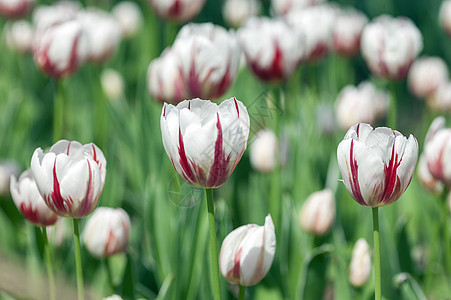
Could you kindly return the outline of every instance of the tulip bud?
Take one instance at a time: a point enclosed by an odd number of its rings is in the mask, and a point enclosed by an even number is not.
[[[15,162],[9,161],[4,162],[0,163],[0,196],[9,196],[10,194],[10,180],[11,176],[15,177],[16,178],[19,176],[20,172],[19,166]]]
[[[95,256],[100,258],[112,256],[117,253],[124,252],[128,246],[130,226],[130,219],[127,213],[123,209],[119,208],[115,209],[106,207],[98,207],[95,211],[89,218],[83,232],[83,240],[89,252]]]
[[[354,56],[359,54],[360,48],[360,38],[364,27],[367,23],[368,19],[362,12],[352,9],[345,10],[341,10],[337,15],[333,29],[332,35],[333,37],[333,43],[336,53],[347,56]]]
[[[35,2],[35,0],[0,0],[0,15],[1,15],[7,18],[18,18],[22,17],[28,13],[31,9],[33,6]]]
[[[113,7],[112,12],[113,15],[119,23],[121,28],[122,38],[129,38],[137,34],[137,32],[141,29],[142,25],[143,19],[141,11],[139,6],[135,2],[129,1],[124,1],[118,3]]]
[[[381,127],[374,129],[369,125],[364,123],[359,123],[350,128],[343,139],[338,146],[337,153],[338,164],[346,188],[353,198],[360,204],[364,206],[379,207],[385,206],[394,202],[402,195],[409,185],[414,172],[418,157],[418,144],[416,139],[411,135],[407,138],[397,131],[385,127]]]
[[[335,217],[335,201],[333,193],[330,189],[327,189],[313,193],[309,196],[303,205],[299,217],[300,223],[302,228],[306,231],[313,234],[318,235],[324,235],[329,231],[333,224]]]
[[[370,248],[368,244],[364,238],[360,238],[356,243],[353,249],[352,254],[351,262],[350,263],[349,276],[351,284],[356,287],[360,287],[364,285],[368,280],[370,275],[371,267],[371,255]]]
[[[432,176],[438,180],[442,181],[445,185],[450,186],[451,182],[451,128],[445,128],[445,119],[442,117],[437,117],[432,123],[428,131],[425,141],[425,154],[428,167]]]
[[[123,95],[124,91],[124,84],[125,86],[124,80],[121,74],[117,71],[113,69],[106,69],[102,71],[101,78],[101,82],[102,88],[104,92],[108,99],[113,100],[117,100]]]
[[[307,8],[305,7],[313,6],[321,4],[325,2],[324,0],[271,0],[271,4],[272,10],[275,14],[276,15],[285,15],[291,11],[301,10]]]
[[[420,156],[418,164],[418,172],[417,170],[418,179],[422,186],[425,188],[430,192],[437,195],[441,194],[443,191],[443,183],[432,176],[429,170],[425,154],[424,153],[420,155]]]
[[[148,0],[148,2],[155,11],[158,16],[164,19],[181,23],[188,21],[194,18],[201,10],[205,4],[205,0]]]
[[[258,132],[250,147],[250,160],[252,167],[261,172],[270,172],[279,164],[278,151],[278,143],[277,138],[273,132],[269,130],[262,130]]]
[[[15,176],[11,176],[11,195],[16,206],[23,216],[29,221],[35,225],[44,227],[47,226],[52,225],[58,220],[58,216],[48,208],[41,196],[36,185],[35,181],[32,176],[30,169],[21,174],[18,181]]]
[[[57,215],[66,217],[81,218],[90,214],[95,208],[104,186],[106,173],[106,160],[101,150],[93,143],[82,145],[79,142],[73,141],[60,140],[50,148],[49,152],[44,153],[40,147],[34,151],[31,162],[31,169],[38,188],[45,202]]]
[[[448,80],[448,70],[445,62],[439,57],[421,57],[414,61],[409,71],[408,78],[408,82],[409,88],[412,93],[419,98],[423,98],[428,96],[434,93],[440,85],[445,84]]]
[[[250,125],[249,115],[245,106],[235,98],[230,98],[218,105],[207,100],[196,99],[182,101],[176,106],[164,103],[160,121],[163,143],[166,152],[178,174],[188,183],[194,186],[208,188],[220,187],[228,178],[241,158],[247,145]]]
[[[223,242],[220,253],[219,262],[219,266],[222,276],[230,283],[235,284],[239,284],[243,286],[251,286],[256,284],[262,280],[269,270],[272,264],[276,248],[276,239],[273,222],[269,214],[265,220],[265,226],[259,226],[255,224],[250,224],[239,227],[227,235]]]
[[[436,112],[447,113],[451,111],[451,82],[447,81],[438,86],[436,90],[431,94],[429,96],[427,99],[427,104],[428,106],[431,110]]]
[[[444,0],[446,1],[442,1],[439,12],[439,21],[441,26],[446,33],[451,36],[451,1],[449,0]]]
[[[252,17],[256,16],[259,12],[261,8],[260,2],[256,0],[226,0],[223,6],[223,16],[225,20],[230,26],[235,27],[239,27],[247,20]]]
[[[22,54],[26,53],[30,53],[32,48],[32,43],[34,31],[30,23],[21,19],[20,21],[16,21],[10,24],[6,28],[6,42],[8,47]]]

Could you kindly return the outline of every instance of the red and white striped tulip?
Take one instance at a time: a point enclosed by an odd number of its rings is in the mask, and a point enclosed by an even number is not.
[[[148,2],[154,10],[158,16],[164,19],[181,23],[188,21],[194,18],[202,9],[205,3],[205,0],[148,0]]]
[[[12,198],[17,208],[26,219],[37,226],[43,226],[43,227],[55,224],[59,217],[47,206],[38,190],[30,169],[28,169],[20,175],[18,181],[15,176],[11,176],[11,182],[10,189]]]
[[[276,248],[276,239],[274,225],[270,215],[265,218],[265,226],[259,226],[255,224],[250,224],[239,227],[227,235],[223,242],[220,253],[219,262],[220,271],[223,277],[230,283],[235,284],[239,284],[243,286],[251,286],[256,284],[262,280],[269,270],[272,264]]]
[[[230,98],[218,105],[208,100],[195,99],[182,101],[176,106],[164,103],[160,121],[163,144],[166,152],[178,174],[188,183],[194,186],[206,188],[220,187],[228,178],[241,158],[246,148],[249,133],[250,121],[246,107],[235,98]]]
[[[66,217],[81,218],[90,214],[96,207],[104,186],[106,173],[106,160],[101,150],[93,143],[83,145],[75,141],[60,140],[52,146],[46,154],[41,148],[36,149],[33,154],[31,162],[31,169],[38,188],[45,202],[57,215]]]
[[[361,12],[354,9],[345,9],[347,10],[342,10],[337,14],[333,28],[333,33],[332,31],[334,49],[338,54],[346,56],[353,56],[357,55],[360,51],[360,46],[361,34],[365,25],[367,24],[368,18]]]
[[[359,123],[350,128],[346,134],[343,141],[338,145],[337,152],[338,163],[343,179],[346,188],[353,198],[360,204],[364,206],[379,207],[385,206],[398,200],[405,191],[410,183],[414,172],[418,157],[418,144],[416,139],[411,135],[407,138],[397,131],[385,127],[381,127],[374,129],[369,125],[364,123]]]
[[[451,184],[451,128],[445,128],[445,121],[444,117],[437,117],[432,123],[428,131],[425,141],[425,154],[427,163],[429,170],[433,177],[439,180],[449,187]]]
[[[7,18],[18,18],[22,17],[28,13],[31,9],[33,6],[35,2],[35,0],[0,0],[0,15],[1,15]]]
[[[408,76],[408,82],[409,88],[412,93],[419,98],[427,97],[431,95],[436,91],[438,87],[444,84],[448,81],[449,74],[447,66],[445,62],[442,58],[438,57],[421,57],[414,61],[409,71]]]
[[[98,207],[89,218],[83,232],[83,240],[86,247],[90,253],[99,258],[108,257],[125,251],[129,243],[130,219],[127,213],[123,209],[119,208],[114,209],[106,207]]]
[[[430,193],[434,194],[439,195],[443,192],[444,187],[442,182],[436,178],[430,173],[426,158],[424,151],[420,156],[419,159],[417,171],[417,176],[420,183],[423,187],[427,189]]]

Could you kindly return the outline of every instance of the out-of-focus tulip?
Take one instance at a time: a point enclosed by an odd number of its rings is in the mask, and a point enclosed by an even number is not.
[[[324,135],[331,135],[335,132],[336,128],[336,120],[333,107],[328,103],[323,102],[318,104],[316,114],[316,126],[320,133]]]
[[[271,172],[279,163],[278,143],[276,135],[272,131],[268,130],[260,130],[257,134],[252,143],[250,149],[250,160],[252,167],[261,172]]]
[[[259,226],[255,224],[250,224],[239,227],[227,235],[223,242],[220,253],[219,262],[219,266],[222,276],[229,282],[233,284],[239,284],[243,286],[251,286],[256,284],[262,280],[269,270],[272,264],[276,248],[276,239],[274,225],[270,215],[265,218],[265,226]]]
[[[429,108],[433,111],[438,112],[447,113],[451,111],[451,83],[450,81],[446,81],[445,83],[440,84],[434,92],[427,97],[427,101],[426,102]]]
[[[359,123],[350,128],[346,134],[343,141],[338,145],[337,152],[338,163],[343,179],[344,185],[353,198],[360,204],[364,206],[377,207],[385,206],[394,202],[400,198],[410,183],[414,172],[418,157],[418,144],[416,139],[411,135],[407,138],[397,131],[385,127],[381,127],[374,129],[369,125],[364,123]]]
[[[58,218],[58,220],[55,224],[46,227],[47,234],[49,242],[52,243],[55,247],[59,247],[62,245],[66,238],[68,233],[68,226],[66,222],[68,220],[64,218]]]
[[[370,248],[368,244],[364,238],[360,238],[356,243],[353,249],[352,254],[349,271],[349,278],[352,285],[356,287],[360,287],[364,285],[368,280],[370,275],[371,269],[371,252]]]
[[[31,52],[34,32],[33,28],[28,21],[20,20],[7,25],[5,29],[6,29],[6,42],[9,48],[22,54]]]
[[[163,143],[166,152],[178,174],[188,183],[195,186],[207,188],[220,187],[228,178],[241,158],[247,145],[250,125],[249,115],[245,106],[235,98],[230,98],[218,105],[207,100],[194,99],[182,101],[176,106],[164,103],[160,121]]]
[[[405,17],[394,18],[387,15],[382,15],[366,25],[362,33],[361,40],[361,48],[362,54],[370,70],[376,75],[383,78],[394,79],[402,79],[406,77],[412,63],[424,46],[421,33],[412,21]]]
[[[154,10],[158,16],[166,20],[169,20],[181,23],[188,21],[192,19],[199,14],[205,4],[205,0],[148,0],[149,4]]]
[[[451,0],[443,0],[441,4],[439,12],[439,21],[442,28],[444,29],[447,34],[451,36]]]
[[[75,72],[79,67],[87,58],[89,54],[89,46],[87,37],[80,22],[76,20],[73,20],[54,25],[38,33],[35,37],[33,47],[33,56],[36,66],[49,76],[56,78],[61,78],[69,75]]]
[[[75,19],[78,13],[81,9],[81,4],[77,1],[58,1],[51,5],[52,6],[42,5],[38,6],[33,12],[32,20],[37,33],[40,33],[45,30],[55,25],[61,24],[67,21]]]
[[[352,56],[357,55],[360,51],[360,46],[361,34],[365,25],[367,24],[368,18],[361,12],[354,9],[345,9],[347,10],[342,10],[337,14],[333,28],[332,37],[333,35],[333,43],[335,51],[339,54],[347,56]]]
[[[300,10],[305,8],[309,6],[312,6],[321,4],[325,2],[324,0],[271,0],[271,4],[272,10],[273,11],[275,15],[284,15],[290,12],[291,11]]]
[[[451,128],[445,128],[445,119],[442,117],[437,117],[432,123],[428,131],[425,141],[425,154],[428,167],[430,172],[433,177],[441,181],[449,187],[451,184]]]
[[[336,118],[340,127],[344,130],[348,129],[353,125],[357,123],[367,123],[372,124],[386,115],[389,105],[389,95],[384,91],[378,91],[372,83],[366,81],[361,83],[356,87],[351,85],[345,86],[341,91],[336,101]]]
[[[168,102],[175,104],[185,99],[189,98],[185,85],[183,74],[180,70],[181,66],[178,57],[171,48],[167,48],[161,55],[160,57],[153,60],[148,67],[147,80],[148,91],[153,98],[163,103]]]
[[[125,86],[124,80],[121,74],[117,71],[113,69],[104,69],[101,74],[101,82],[102,88],[104,92],[108,99],[113,100],[117,100],[123,95],[124,91],[124,84]]]
[[[28,13],[33,6],[35,2],[35,0],[0,0],[0,15],[1,15],[8,18],[19,18],[23,16]]]
[[[9,196],[10,194],[10,180],[11,176],[18,177],[20,173],[20,169],[17,163],[10,161],[5,161],[0,163],[0,196]]]
[[[16,206],[23,216],[32,223],[37,226],[47,226],[52,225],[57,221],[58,217],[55,213],[48,208],[39,192],[30,170],[27,170],[21,174],[18,181],[15,176],[11,176],[11,182],[10,189],[12,198]]]
[[[427,189],[431,193],[439,195],[443,192],[443,183],[432,176],[429,170],[427,163],[426,157],[424,153],[422,153],[419,158],[417,173],[419,181],[423,187]]]
[[[130,219],[127,213],[123,209],[119,208],[114,209],[106,207],[98,207],[89,218],[83,232],[83,240],[86,247],[90,253],[99,258],[108,257],[126,250],[129,241],[130,223]]]
[[[34,151],[31,162],[31,169],[38,188],[44,200],[51,210],[60,216],[76,218],[84,217],[90,214],[96,207],[105,182],[106,170],[106,160],[101,150],[93,143],[82,145],[79,142],[73,141],[60,140],[51,147],[48,153],[44,153],[40,147]]]
[[[335,201],[333,193],[330,189],[327,189],[313,193],[309,196],[304,203],[300,212],[299,219],[302,228],[306,231],[313,234],[318,235],[323,235],[327,233],[332,226],[335,219]]]
[[[103,298],[103,300],[123,300],[123,298],[121,296],[114,294],[108,297]]]
[[[122,36],[124,38],[129,38],[135,35],[141,29],[143,20],[142,22],[143,17],[139,6],[135,2],[129,1],[123,1],[115,5],[112,10],[112,14],[120,24]]]
[[[235,27],[240,27],[247,20],[252,17],[257,16],[260,11],[261,7],[260,2],[256,0],[226,0],[223,6],[223,16],[225,20],[230,26]]]
[[[304,55],[305,41],[302,34],[288,26],[284,21],[280,20],[265,18],[253,18],[246,23],[238,32],[239,40],[247,61],[247,65],[260,80],[267,81],[278,81],[285,80],[294,73]]]
[[[440,85],[445,84],[448,80],[449,75],[447,66],[443,59],[439,57],[421,57],[414,61],[409,71],[408,76],[408,83],[410,90],[413,94],[419,98],[423,98],[433,94]]]
[[[296,30],[305,35],[306,43],[306,51],[304,57],[305,60],[310,61],[315,61],[324,57],[333,48],[332,34],[332,30],[334,26],[336,15],[338,11],[337,8],[331,5],[321,5],[319,6],[312,6],[301,10],[293,11],[287,14],[286,18],[289,24],[295,28]]]
[[[197,24],[191,23],[184,26],[177,35],[176,40],[172,48],[179,61],[187,90],[191,98],[200,98],[215,99],[223,95],[235,78],[237,73],[240,61],[240,49],[238,41],[233,31],[227,31],[222,27],[209,23]]]
[[[119,24],[114,17],[98,9],[91,9],[89,10],[82,11],[77,14],[77,18],[83,26],[83,29],[86,34],[88,41],[88,60],[99,63],[106,61],[111,56],[121,40],[121,29]]]

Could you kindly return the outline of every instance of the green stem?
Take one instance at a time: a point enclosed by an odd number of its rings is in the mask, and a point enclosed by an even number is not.
[[[443,209],[442,209],[444,214],[443,219],[443,231],[445,247],[445,256],[448,275],[448,278],[451,279],[451,245],[450,241],[449,222],[449,210],[447,202],[447,196],[448,194],[446,188],[443,194]]]
[[[43,238],[45,255],[46,267],[48,276],[49,286],[49,298],[50,300],[54,300],[55,298],[55,284],[53,272],[52,259],[50,251],[50,246],[47,234],[46,228],[42,226],[42,234]]]
[[[387,123],[388,123],[388,127],[392,129],[396,129],[397,123],[397,106],[396,99],[396,82],[392,81],[391,83],[390,81],[391,97],[390,105],[389,109]]]
[[[214,297],[215,300],[219,300],[220,298],[219,272],[219,266],[217,248],[216,234],[215,223],[214,208],[213,193],[213,189],[205,189],[206,193],[209,224],[210,232],[211,263],[212,273],[212,278]]]
[[[375,300],[380,300],[381,298],[381,272],[380,251],[380,247],[379,228],[378,211],[378,207],[373,207],[372,209],[373,221],[373,225],[374,247],[374,257],[375,263],[374,261],[375,271]]]
[[[113,293],[115,292],[115,285],[113,280],[111,268],[109,263],[109,259],[107,256],[103,261],[104,266],[107,274],[108,283],[110,287],[110,292]]]
[[[101,71],[99,66],[93,66],[96,68],[93,70],[94,76],[93,81],[98,83],[94,85],[94,93],[93,91],[95,110],[95,115],[96,143],[100,148],[105,147],[106,136],[108,135],[107,130],[107,124],[108,120],[106,118],[106,108],[107,110],[106,102],[106,98],[103,92],[100,79],[101,75]]]
[[[241,285],[239,285],[239,300],[245,300],[245,287]]]
[[[61,139],[62,139],[63,135],[64,121],[64,90],[63,85],[61,80],[57,80],[55,89],[54,94],[54,99],[53,132],[53,138],[54,142],[56,142]]]
[[[74,218],[73,218],[74,240],[75,256],[76,266],[77,282],[78,300],[83,300],[84,298],[83,276],[82,267],[81,254],[80,243],[79,224],[79,220]]]

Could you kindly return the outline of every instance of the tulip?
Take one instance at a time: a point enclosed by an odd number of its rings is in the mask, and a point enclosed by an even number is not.
[[[140,30],[142,26],[143,18],[140,8],[135,2],[129,1],[118,2],[112,9],[112,14],[116,19],[118,21],[121,28],[122,38],[129,38],[135,35]]]
[[[123,298],[121,296],[114,294],[113,295],[103,298],[103,300],[123,300]]]
[[[434,92],[428,96],[427,100],[427,104],[429,108],[433,111],[438,112],[447,113],[451,111],[451,83],[450,81],[446,81],[445,83],[440,84]]]
[[[123,209],[119,208],[115,209],[106,207],[98,207],[95,211],[89,218],[83,232],[83,240],[89,252],[99,258],[108,257],[126,250],[129,241],[130,223],[130,219],[127,213]]]
[[[223,95],[234,79],[237,73],[240,61],[240,50],[238,41],[233,31],[228,31],[221,27],[211,23],[197,24],[190,23],[184,26],[179,32],[172,48],[180,64],[185,84],[190,97],[195,98],[217,98]]]
[[[182,101],[176,106],[164,103],[160,121],[163,143],[166,152],[178,174],[188,183],[197,187],[212,188],[221,186],[228,178],[241,158],[246,148],[250,125],[249,115],[245,106],[235,98],[231,98],[222,102],[219,106],[207,100],[196,99]]]
[[[104,92],[108,99],[113,100],[117,100],[123,95],[124,91],[124,79],[121,74],[117,71],[113,69],[104,69],[101,74],[101,82],[102,88]]]
[[[440,85],[445,84],[448,80],[449,75],[447,66],[443,59],[439,57],[421,57],[414,61],[409,71],[408,76],[408,83],[410,90],[413,94],[419,98],[423,98],[432,95],[437,89]]]
[[[106,161],[102,152],[97,146],[92,143],[83,145],[75,141],[60,140],[50,148],[49,152],[44,153],[40,147],[34,151],[31,162],[31,169],[37,185],[38,189],[48,207],[59,216],[70,217],[78,219],[87,216],[94,210],[96,206],[104,185],[106,172]]]
[[[68,230],[66,220],[68,219],[62,218],[58,218],[57,222],[55,224],[46,227],[46,232],[48,237],[48,241],[54,245],[55,247],[59,247],[62,245],[66,238]]]
[[[222,13],[223,11],[223,17],[227,24],[233,27],[240,27],[248,18],[254,17],[258,14],[261,8],[260,2],[256,0],[226,0],[223,6]]]
[[[337,151],[338,163],[343,179],[346,188],[353,198],[361,205],[373,207],[381,207],[395,202],[404,192],[407,188],[413,175],[418,157],[418,144],[416,139],[411,135],[407,138],[397,131],[385,127],[381,127],[374,129],[369,125],[364,123],[359,123],[350,128],[346,134],[343,141],[339,145]]]
[[[148,2],[153,9],[159,17],[164,19],[181,23],[188,21],[194,18],[201,10],[205,4],[205,0],[148,0]]]
[[[352,254],[349,271],[349,278],[352,285],[356,287],[360,287],[364,285],[368,280],[370,275],[371,269],[371,253],[370,248],[368,244],[364,238],[360,238],[356,243],[353,249]]]
[[[439,11],[439,21],[441,26],[445,31],[447,34],[451,36],[451,2],[450,0],[446,0],[441,3],[441,5]]]
[[[254,74],[262,81],[280,81],[288,79],[296,70],[304,54],[305,41],[302,35],[297,31],[289,27],[284,21],[280,20],[265,18],[255,18],[250,20],[240,29],[238,34],[240,43],[246,58],[247,64]]]
[[[30,23],[21,19],[20,21],[16,21],[6,27],[6,40],[7,46],[11,49],[23,54],[31,52],[33,39],[34,31]]]
[[[47,226],[52,225],[58,220],[58,216],[48,208],[39,192],[34,179],[31,174],[31,170],[29,169],[22,173],[18,181],[15,176],[11,176],[11,185],[10,189],[12,198],[17,208],[25,218],[35,225],[44,227]]]
[[[28,13],[31,9],[33,6],[35,2],[35,0],[0,0],[0,15],[1,15],[8,18],[18,18],[22,17]]]
[[[259,226],[255,224],[250,224],[239,227],[227,235],[223,242],[220,252],[219,262],[221,274],[229,283],[236,284],[238,283],[243,286],[251,286],[256,284],[262,280],[269,270],[272,264],[276,248],[276,239],[274,225],[270,215],[265,218],[265,226]]]
[[[318,235],[324,235],[329,231],[333,224],[335,217],[335,201],[333,193],[330,189],[326,189],[321,191],[316,192],[310,195],[304,203],[301,210],[299,217],[300,223],[302,228],[306,231],[313,234]]]
[[[271,4],[272,10],[275,14],[276,15],[285,15],[291,11],[299,10],[303,9],[307,7],[321,4],[325,2],[324,0],[271,0]]]
[[[362,33],[361,40],[361,48],[362,54],[370,70],[376,75],[383,78],[394,79],[401,79],[405,78],[412,63],[423,47],[422,35],[418,29],[412,21],[405,17],[394,18],[387,15],[382,15],[366,25]]]
[[[368,19],[362,12],[352,9],[348,9],[346,10],[342,10],[337,14],[332,34],[333,38],[333,43],[335,51],[339,54],[347,56],[354,56],[358,54],[360,50],[360,42],[361,34],[365,25],[368,23]]]
[[[0,162],[0,196],[9,196],[10,194],[10,180],[11,176],[15,177],[19,177],[20,171],[19,167],[16,162],[10,161]]]
[[[425,142],[425,154],[428,167],[432,176],[443,183],[448,186],[451,184],[451,170],[450,166],[451,160],[451,128],[445,128],[445,119],[442,117],[437,117],[432,123],[427,134]]]
[[[265,173],[270,172],[279,164],[278,151],[278,143],[276,135],[272,131],[268,130],[262,130],[258,132],[250,147],[250,161],[252,166],[257,170]]]
[[[39,33],[55,25],[61,24],[67,21],[74,20],[81,9],[80,3],[75,1],[58,1],[50,6],[42,5],[38,6],[33,12],[32,18],[35,29]]]
[[[339,125],[343,130],[347,130],[354,124],[362,122],[372,124],[386,115],[389,105],[389,94],[383,91],[378,91],[374,85],[370,82],[365,81],[359,84],[357,87],[350,85],[345,86],[340,92],[337,98],[335,106],[336,114],[336,118]]]
[[[443,191],[443,183],[439,180],[433,177],[429,170],[425,154],[424,153],[420,155],[418,165],[417,176],[420,183],[420,184],[430,192],[438,195],[442,193]]]

